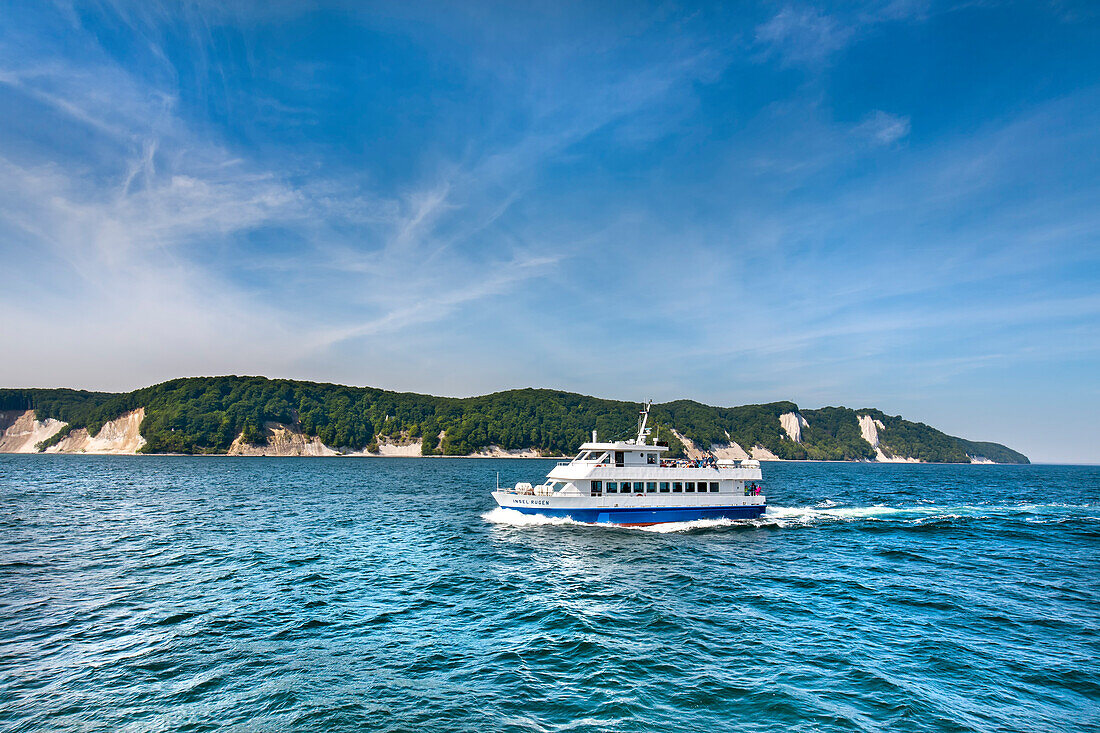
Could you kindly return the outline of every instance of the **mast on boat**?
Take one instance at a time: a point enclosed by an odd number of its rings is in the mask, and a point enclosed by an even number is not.
[[[649,412],[652,405],[652,400],[643,403],[643,408],[639,413],[639,419],[638,434],[635,443],[639,445],[645,445],[647,436],[649,431],[646,428]]]

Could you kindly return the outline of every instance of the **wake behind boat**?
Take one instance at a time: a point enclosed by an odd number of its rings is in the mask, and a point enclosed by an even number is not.
[[[491,494],[500,507],[528,514],[570,518],[577,522],[639,525],[721,518],[753,518],[763,514],[766,507],[760,463],[754,460],[720,460],[690,461],[662,459],[660,455],[670,449],[655,438],[649,443],[650,430],[646,426],[651,402],[640,412],[637,437],[623,441],[600,442],[594,430],[592,442],[581,444],[579,454],[570,461],[559,463],[547,476],[543,484],[518,483],[511,489],[498,489]]]

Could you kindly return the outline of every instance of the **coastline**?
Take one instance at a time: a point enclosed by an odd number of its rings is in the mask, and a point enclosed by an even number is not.
[[[573,455],[540,455],[537,449],[506,449],[492,443],[471,453],[453,455],[423,454],[423,439],[407,433],[376,436],[372,449],[342,450],[324,444],[318,436],[305,434],[300,425],[271,422],[263,423],[262,443],[246,443],[244,432],[240,433],[225,452],[177,453],[142,453],[149,444],[141,432],[147,411],[143,407],[131,410],[103,423],[93,435],[84,427],[68,429],[67,423],[51,418],[39,420],[34,409],[12,410],[0,413],[0,454],[145,455],[198,455],[238,457],[453,458],[486,458],[552,460],[569,460]],[[682,444],[687,458],[698,458],[709,454],[720,458],[771,461],[838,463],[931,463],[913,457],[897,456],[882,450],[878,432],[884,423],[869,416],[860,416],[861,437],[875,452],[875,458],[839,459],[781,458],[763,445],[755,444],[746,450],[726,433],[727,442],[713,443],[705,449],[674,428],[670,432]],[[802,429],[809,424],[799,412],[789,412],[778,418],[785,439],[797,444],[803,441]],[[942,462],[946,465],[999,464],[975,452],[966,454],[970,461]],[[444,432],[434,439],[436,450],[443,448]]]
[[[359,387],[254,377],[185,377],[127,393],[89,393],[64,389],[0,389],[0,453],[56,453],[129,454],[144,451],[265,456],[306,455],[312,456],[415,457],[447,451],[461,457],[569,458],[573,441],[588,433],[597,416],[612,433],[633,421],[635,404],[529,387],[470,398],[444,398]],[[661,416],[657,438],[682,449],[687,459],[710,455],[723,459],[913,462],[976,463],[982,462],[1027,463],[1028,457],[999,443],[964,439],[874,408],[825,407],[806,410],[789,401],[721,408],[698,403],[673,401],[657,408]],[[515,445],[533,443],[542,447],[506,450],[493,442]],[[539,454],[554,447],[568,452],[557,456]]]
[[[355,460],[362,459],[460,459],[554,461],[571,460],[573,456],[532,456],[467,454],[461,455],[385,455],[364,453],[332,454],[322,455],[288,454],[237,455],[226,453],[104,453],[41,451],[37,452],[0,452],[0,456],[8,455],[33,456],[84,456],[125,458],[130,457],[165,457],[251,459],[260,458],[345,459]],[[845,460],[802,459],[761,459],[761,463],[822,464],[908,465],[919,466],[1012,466],[1023,467],[1035,465],[1058,466],[1092,466],[1100,464],[1082,463],[1032,463],[1026,464],[986,462],[933,462],[914,460],[908,461]]]

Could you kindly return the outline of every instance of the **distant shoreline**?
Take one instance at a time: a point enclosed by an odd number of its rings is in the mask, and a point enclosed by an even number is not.
[[[527,388],[468,398],[446,398],[360,387],[255,377],[184,377],[126,393],[95,393],[64,389],[0,389],[0,453],[46,452],[126,455],[146,449],[161,454],[196,454],[333,456],[341,453],[367,457],[424,457],[423,452],[461,457],[556,458],[538,453],[556,448],[566,452],[555,457],[567,459],[595,428],[602,435],[632,435],[638,412],[635,404],[552,390]],[[791,400],[720,408],[684,399],[653,405],[653,438],[668,446],[671,453],[694,459],[709,453],[720,459],[865,462],[1028,463],[1027,456],[998,443],[967,440],[874,408],[826,407],[802,410]]]
[[[309,459],[389,460],[396,459],[458,459],[503,460],[556,461],[571,460],[573,456],[547,456],[543,457],[521,456],[449,455],[381,455],[359,454],[311,455],[235,455],[222,453],[122,453],[35,452],[31,453],[0,453],[0,455],[25,456],[60,456],[121,458],[138,457],[171,457],[249,459],[269,458],[274,459],[296,458]],[[904,462],[863,460],[775,459],[760,459],[761,464],[777,463],[790,464],[823,464],[832,465],[841,464],[864,465],[957,466],[1021,466],[1036,465],[1059,466],[1100,466],[1100,463],[1036,463],[1022,464],[1008,463],[936,462],[910,461]]]

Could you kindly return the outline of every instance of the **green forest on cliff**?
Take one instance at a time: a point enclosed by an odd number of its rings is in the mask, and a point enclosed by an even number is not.
[[[137,408],[146,408],[141,430],[147,453],[225,453],[238,436],[252,444],[264,443],[270,422],[292,426],[332,447],[344,450],[374,450],[380,439],[421,440],[424,455],[465,455],[493,445],[506,449],[535,449],[546,455],[570,454],[597,429],[602,439],[630,437],[637,420],[638,405],[546,389],[521,389],[462,399],[320,383],[252,377],[227,376],[183,378],[122,394],[61,389],[0,389],[0,410],[35,410],[38,419],[54,418],[68,423],[68,428],[49,442],[54,443],[72,428],[85,427],[94,435],[105,422]],[[950,436],[926,425],[889,416],[879,410],[832,407],[800,411],[807,421],[800,444],[792,441],[780,427],[779,415],[799,411],[794,402],[781,402],[725,408],[681,400],[653,406],[650,422],[677,455],[685,450],[671,428],[701,447],[735,442],[747,449],[758,445],[785,459],[854,460],[874,458],[876,452],[861,436],[857,415],[871,415],[886,426],[879,430],[880,446],[889,454],[914,457],[928,462],[967,462],[968,453],[1007,463],[1026,463],[1028,458],[997,443],[977,443]]]

